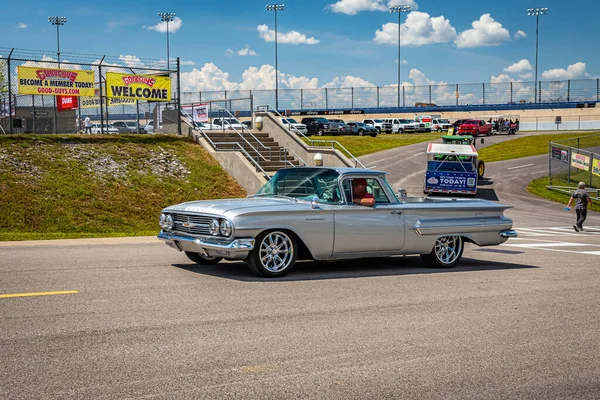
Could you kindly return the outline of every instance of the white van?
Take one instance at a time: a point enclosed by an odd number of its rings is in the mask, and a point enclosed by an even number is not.
[[[414,132],[417,130],[418,124],[414,121],[410,119],[400,118],[386,118],[388,119],[383,119],[384,121],[392,124],[392,132],[397,133]]]

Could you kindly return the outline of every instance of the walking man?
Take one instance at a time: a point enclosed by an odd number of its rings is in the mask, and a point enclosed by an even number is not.
[[[587,210],[588,204],[591,205],[592,203],[591,199],[588,193],[585,189],[585,182],[579,182],[578,189],[574,191],[567,205],[567,209],[570,209],[571,204],[574,198],[576,201],[576,205],[575,207],[577,219],[576,224],[572,226],[576,232],[584,231],[583,224],[586,219],[587,215]]]
[[[84,134],[85,133],[89,133],[90,134],[92,133],[91,128],[91,121],[89,117],[90,116],[86,116],[84,120],[85,130]]]

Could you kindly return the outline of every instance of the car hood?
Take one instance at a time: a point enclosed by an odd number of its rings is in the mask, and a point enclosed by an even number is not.
[[[280,197],[260,197],[256,198],[228,199],[195,201],[174,205],[166,208],[162,212],[188,212],[205,214],[220,215],[233,211],[236,212],[243,210],[255,209],[267,207],[271,210],[280,207],[289,207],[290,205],[299,203],[308,204],[307,202],[290,198]]]

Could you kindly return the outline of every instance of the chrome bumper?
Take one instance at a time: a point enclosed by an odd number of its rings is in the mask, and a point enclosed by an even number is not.
[[[518,237],[518,233],[514,230],[507,230],[509,231],[504,231],[500,233],[500,236],[504,238],[514,238]]]
[[[161,230],[158,235],[158,239],[164,240],[166,244],[180,251],[186,251],[198,253],[204,256],[220,257],[224,257],[228,259],[242,259],[246,258],[249,252],[253,250],[255,239],[236,239],[228,243],[217,242],[202,238],[196,238],[168,232]]]

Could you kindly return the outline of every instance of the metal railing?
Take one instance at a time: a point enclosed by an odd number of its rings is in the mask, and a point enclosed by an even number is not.
[[[264,144],[245,127],[242,128],[242,134],[237,129],[233,128],[227,130],[232,130],[242,139],[243,143],[249,146],[257,155],[256,159],[249,155],[248,151],[243,151],[250,159],[258,164],[258,160],[259,158],[266,162],[268,161],[272,161],[272,149]],[[188,114],[185,110],[181,109],[181,113],[187,118],[191,121],[192,129],[200,131],[205,138],[209,141],[215,150],[222,150],[212,144],[228,145],[237,144],[243,149],[243,147],[236,142],[220,142],[216,143],[211,140],[202,128],[198,127],[193,120],[193,117]],[[263,156],[258,149],[257,149],[244,137],[243,132],[249,133],[257,142],[263,149],[267,150],[269,155],[269,159]],[[236,119],[228,110],[224,110],[229,114],[231,118]],[[262,173],[264,171],[261,166]]]
[[[293,166],[295,166],[291,161],[287,160],[288,151],[292,153],[296,159],[305,166],[309,165],[296,153],[292,150],[288,148],[283,148],[282,146],[279,151],[279,160],[289,164]],[[284,159],[282,161],[282,152],[283,154]]]
[[[243,146],[236,142],[215,142],[200,128],[195,125],[192,120],[191,128],[196,131],[199,131],[201,135],[211,146],[214,150],[219,151],[239,151],[243,153],[249,160],[254,166],[258,172],[262,173],[263,176],[269,181],[270,177],[266,171],[262,167],[257,160],[254,159],[243,147]],[[233,149],[219,149],[218,145],[232,145]],[[187,114],[183,109],[181,112]],[[191,119],[191,118],[188,114],[187,117]],[[239,149],[235,149],[235,147],[239,147]]]
[[[354,162],[356,169],[359,165],[362,168],[366,168],[354,155],[343,146],[340,142],[332,140],[312,140],[290,124],[290,130],[294,129],[297,134],[309,142],[309,147],[330,147],[328,146],[315,146],[314,143],[324,143],[330,145],[332,149],[336,149],[336,145]],[[260,105],[256,107],[257,111],[271,112],[276,115],[282,118],[286,118],[281,114],[273,107],[268,104]]]

